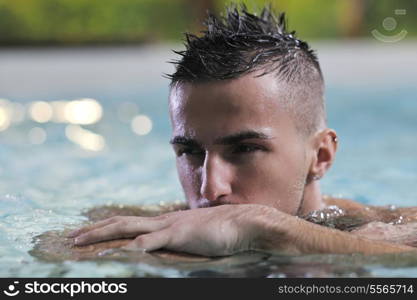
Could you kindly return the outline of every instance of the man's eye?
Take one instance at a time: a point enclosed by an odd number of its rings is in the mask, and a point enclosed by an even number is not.
[[[203,155],[204,153],[205,152],[200,149],[194,148],[181,148],[176,151],[176,153],[178,157],[184,155],[182,154],[189,155]]]
[[[264,148],[260,146],[254,145],[248,145],[242,144],[237,146],[233,149],[233,153],[239,154],[242,153],[251,153],[260,150],[264,150]]]

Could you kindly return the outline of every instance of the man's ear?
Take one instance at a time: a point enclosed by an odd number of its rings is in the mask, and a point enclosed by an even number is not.
[[[335,130],[328,128],[322,131],[321,131],[314,135],[311,141],[313,158],[310,166],[309,175],[309,179],[317,180],[323,177],[327,171],[331,166],[334,160],[337,149],[338,143],[337,135]]]

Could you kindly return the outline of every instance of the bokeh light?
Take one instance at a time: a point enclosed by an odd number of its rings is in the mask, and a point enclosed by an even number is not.
[[[45,123],[51,120],[53,113],[53,112],[52,108],[50,104],[44,101],[37,101],[31,103],[29,109],[29,114],[32,119],[33,120],[39,123]]]
[[[0,131],[4,131],[5,130],[10,126],[11,120],[11,115],[10,108],[11,104],[9,100],[0,98]]]
[[[65,131],[67,138],[71,141],[79,145],[83,149],[96,152],[104,149],[106,144],[103,136],[97,134],[85,129],[78,125],[67,125]]]
[[[63,123],[67,122],[67,121],[65,117],[65,108],[68,103],[68,101],[58,100],[60,101],[54,101],[50,102],[50,104],[53,110],[53,115],[51,121],[58,123]]]
[[[0,106],[0,131],[4,131],[5,130],[9,127],[10,123],[10,117],[6,108],[2,106]]]
[[[74,100],[65,105],[64,111],[64,115],[67,122],[74,124],[78,124],[83,125],[93,124],[97,122],[102,118],[102,114],[103,110],[102,107],[98,101],[94,99],[89,99],[85,98],[87,99]]]
[[[132,131],[138,135],[145,135],[149,134],[152,129],[152,122],[150,118],[148,116],[144,115],[136,115],[138,116],[134,117],[131,123],[131,127]]]

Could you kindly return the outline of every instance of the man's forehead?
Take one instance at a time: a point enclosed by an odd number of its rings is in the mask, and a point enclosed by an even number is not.
[[[287,94],[273,87],[267,85],[265,81],[263,84],[250,82],[246,85],[240,84],[245,82],[239,82],[239,84],[223,84],[219,83],[195,84],[183,84],[171,90],[170,97],[170,108],[171,116],[180,114],[189,113],[188,117],[199,117],[198,114],[214,114],[223,116],[243,113],[257,115],[262,118],[267,118],[273,115],[276,119],[277,114],[287,113],[285,102]]]
[[[286,98],[289,90],[289,86],[288,84],[277,79],[274,74],[268,74],[261,76],[254,72],[237,78],[232,79],[193,83],[189,82],[177,83],[172,86],[170,90],[170,104],[180,104],[172,102],[179,102],[183,104],[191,100],[193,101],[200,100],[208,95],[211,99],[216,98],[222,98],[226,97],[230,100],[236,99],[239,100],[250,100],[249,104],[251,103],[258,104],[264,100],[278,102],[282,98]]]
[[[187,138],[203,140],[212,142],[220,137],[238,134],[242,132],[257,132],[273,136],[283,131],[287,131],[292,122],[291,117],[279,101],[273,87],[267,85],[272,83],[277,79],[267,76],[255,78],[247,76],[240,81],[226,81],[197,84],[188,83],[178,85],[172,89],[170,97],[170,113],[173,129],[173,136],[183,136]]]

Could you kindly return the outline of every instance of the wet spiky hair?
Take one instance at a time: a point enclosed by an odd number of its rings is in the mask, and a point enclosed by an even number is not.
[[[286,83],[286,87],[280,91],[286,95],[279,97],[294,116],[296,126],[305,134],[309,135],[325,125],[324,83],[317,57],[314,52],[305,41],[300,40],[295,37],[295,31],[287,32],[285,14],[281,13],[277,17],[272,10],[270,5],[265,7],[259,15],[249,13],[245,5],[233,4],[227,8],[224,16],[218,17],[210,13],[204,23],[206,29],[201,37],[189,33],[185,33],[185,51],[173,51],[182,57],[172,62],[176,67],[176,71],[171,75],[166,75],[171,81],[171,88],[183,83],[200,83],[237,78],[251,72],[260,71],[256,76],[262,76],[269,73],[275,74],[278,81]]]
[[[316,55],[306,42],[300,40],[295,37],[295,31],[287,32],[285,13],[281,13],[277,18],[273,12],[270,5],[264,8],[259,16],[249,13],[244,3],[239,7],[233,3],[226,11],[225,16],[217,17],[209,12],[204,24],[206,29],[200,37],[190,33],[185,33],[185,51],[173,51],[182,58],[171,62],[176,65],[176,72],[167,76],[173,82],[196,82],[236,78],[244,74],[264,68],[266,74],[275,70],[287,80],[291,80],[300,69],[297,65],[301,64],[310,64],[321,73]],[[304,58],[296,64],[293,64],[297,53]]]

